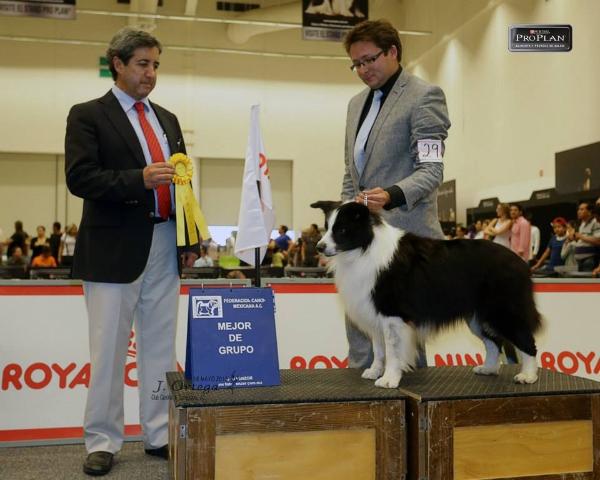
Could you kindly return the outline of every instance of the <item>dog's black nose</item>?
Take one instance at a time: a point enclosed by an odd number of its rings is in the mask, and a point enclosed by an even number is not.
[[[322,253],[324,252],[326,247],[325,246],[324,242],[320,241],[319,241],[316,246],[316,248],[318,252]]]

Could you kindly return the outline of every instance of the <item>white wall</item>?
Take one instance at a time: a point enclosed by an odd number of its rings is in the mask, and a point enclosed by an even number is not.
[[[297,230],[311,223],[323,223],[322,212],[308,207],[313,201],[339,198],[343,166],[343,139],[347,100],[362,86],[341,61],[260,58],[218,54],[190,54],[165,50],[161,58],[161,69],[157,86],[150,98],[177,114],[184,130],[189,154],[194,157],[217,159],[244,158],[249,127],[250,105],[260,102],[262,133],[268,157],[275,163],[279,159],[292,160],[292,218],[281,219]],[[22,152],[62,154],[66,116],[71,105],[102,95],[112,86],[112,80],[98,76],[98,59],[104,49],[86,46],[57,46],[1,41],[1,45],[10,55],[0,57],[0,90],[2,109],[11,115],[0,115],[0,152]],[[31,223],[49,224],[55,219],[33,213],[19,216],[32,219],[24,225],[31,230]],[[0,226],[6,234],[11,234],[14,215],[0,215]],[[28,208],[27,202],[22,202],[20,210]],[[4,188],[4,174],[0,186]]]
[[[446,92],[452,125],[447,144],[445,179],[457,179],[458,221],[464,221],[466,208],[476,206],[480,198],[495,196],[508,201],[528,198],[532,190],[554,186],[554,152],[600,140],[600,90],[596,84],[600,73],[596,21],[600,16],[600,3],[596,0],[428,0],[406,0],[398,9],[419,5],[419,24],[436,32],[430,37],[407,37],[405,48],[424,53],[406,68],[443,87]],[[258,102],[262,104],[261,125],[268,158],[292,160],[292,228],[299,229],[312,222],[323,223],[322,214],[308,205],[317,200],[338,199],[343,168],[343,138],[347,101],[363,87],[343,61],[256,57],[211,53],[184,53],[166,49],[163,53],[158,85],[151,98],[177,114],[185,130],[192,157],[222,159],[244,158],[251,104]],[[0,151],[62,154],[66,114],[71,105],[101,95],[110,88],[111,80],[98,77],[98,58],[105,52],[102,47],[29,44],[2,40],[0,60]],[[569,53],[509,53],[507,48],[508,26],[522,23],[567,23],[573,25],[574,49]],[[3,203],[0,228],[12,231],[13,216],[7,214]],[[51,222],[32,211],[19,215],[34,224]],[[98,39],[117,29],[112,24],[99,26]],[[262,42],[277,41],[278,36],[264,35]],[[0,188],[5,189],[5,169],[0,176]],[[30,204],[23,201],[18,209],[28,209]],[[160,39],[161,26],[155,32]]]

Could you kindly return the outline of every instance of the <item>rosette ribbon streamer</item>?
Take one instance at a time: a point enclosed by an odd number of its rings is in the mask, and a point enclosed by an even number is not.
[[[175,185],[176,215],[177,246],[182,246],[186,245],[186,237],[185,232],[187,227],[189,244],[193,245],[199,242],[196,226],[203,240],[211,238],[205,218],[195,198],[190,184],[192,178],[193,168],[191,160],[184,153],[176,153],[170,157],[169,161],[175,169],[175,173],[172,181]]]

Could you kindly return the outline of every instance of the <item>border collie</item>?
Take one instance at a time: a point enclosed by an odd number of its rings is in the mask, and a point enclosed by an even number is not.
[[[378,214],[372,213],[362,204],[353,202],[344,204],[332,212],[327,232],[318,245],[319,250],[331,258],[330,264],[335,274],[335,282],[350,319],[372,339],[374,358],[372,365],[362,373],[362,377],[376,380],[375,386],[387,388],[398,388],[403,372],[411,370],[416,358],[417,340],[466,319],[471,331],[484,342],[486,354],[484,364],[473,368],[477,375],[498,375],[500,367],[499,352],[503,340],[512,343],[520,353],[522,368],[513,380],[518,383],[534,383],[537,379],[536,347],[533,335],[541,325],[541,319],[534,302],[528,266],[522,259],[505,247],[486,240],[435,240],[423,238],[390,226]]]

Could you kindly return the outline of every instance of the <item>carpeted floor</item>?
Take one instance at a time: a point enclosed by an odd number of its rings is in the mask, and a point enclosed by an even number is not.
[[[75,480],[96,478],[83,474],[82,465],[86,455],[85,447],[81,445],[54,446],[0,448],[0,479],[5,480]],[[141,442],[126,442],[121,451],[115,458],[113,468],[109,474],[98,478],[132,480],[165,480],[169,478],[168,471],[168,462],[145,454]]]

